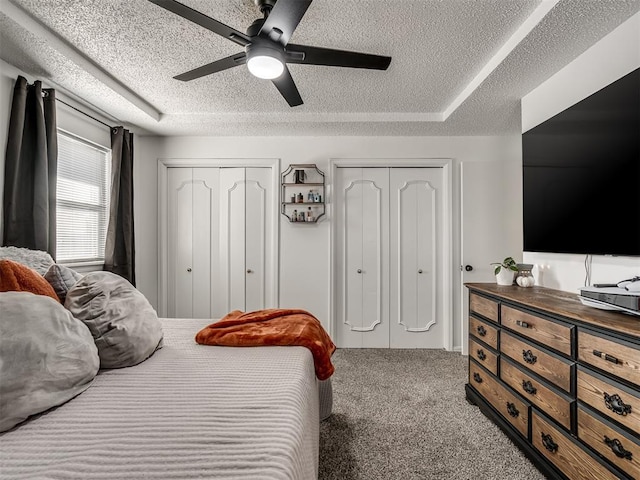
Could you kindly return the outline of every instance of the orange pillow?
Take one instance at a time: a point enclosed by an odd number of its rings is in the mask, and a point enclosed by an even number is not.
[[[49,296],[59,302],[59,299],[53,288],[46,279],[35,271],[19,263],[9,260],[0,260],[0,292],[15,291],[30,292],[39,295]]]

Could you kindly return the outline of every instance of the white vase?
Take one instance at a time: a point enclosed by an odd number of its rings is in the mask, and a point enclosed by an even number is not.
[[[496,280],[498,285],[502,285],[504,286],[513,284],[514,274],[515,272],[506,268],[501,267],[500,272],[496,276]]]

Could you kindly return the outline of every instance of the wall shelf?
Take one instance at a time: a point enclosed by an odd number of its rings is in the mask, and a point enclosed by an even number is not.
[[[291,164],[281,175],[281,213],[292,223],[309,224],[316,223],[326,213],[325,196],[325,174],[314,164]],[[299,211],[296,207],[301,207],[305,209]]]

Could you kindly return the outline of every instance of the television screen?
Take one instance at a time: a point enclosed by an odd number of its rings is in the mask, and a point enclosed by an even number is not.
[[[640,256],[640,68],[620,79],[523,134],[523,221],[524,251],[629,256]]]

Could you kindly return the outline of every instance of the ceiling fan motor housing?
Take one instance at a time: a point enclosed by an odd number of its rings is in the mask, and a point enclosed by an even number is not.
[[[275,6],[276,0],[254,0],[254,2],[263,14],[268,15],[273,7]]]
[[[249,37],[253,37],[257,36],[260,30],[265,22],[266,18],[261,18],[257,19],[247,28],[246,33]]]
[[[245,51],[248,59],[249,59],[255,56],[266,56],[273,57],[279,60],[284,64],[285,62],[283,47],[276,43],[256,37],[252,39],[252,43],[245,47]]]

